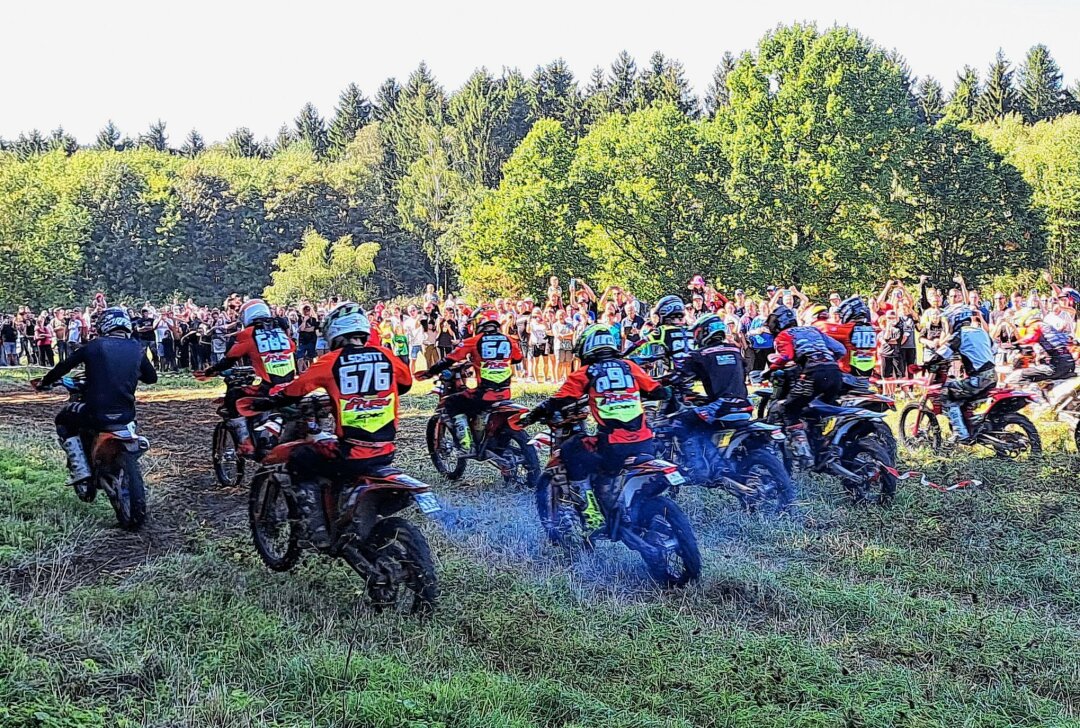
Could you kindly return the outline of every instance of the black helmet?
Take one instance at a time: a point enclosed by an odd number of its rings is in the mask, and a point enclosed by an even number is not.
[[[869,308],[860,296],[852,296],[840,303],[839,308],[840,319],[842,323],[850,323],[854,322],[865,323],[869,322],[871,317],[871,313]]]
[[[797,317],[794,311],[790,308],[784,305],[780,305],[770,313],[765,323],[774,336],[782,331],[797,325]]]
[[[658,317],[661,324],[665,322],[668,318],[681,315],[685,315],[685,305],[683,301],[679,296],[673,295],[668,295],[661,298],[657,303],[654,311]]]
[[[703,348],[714,342],[721,343],[725,341],[727,330],[727,326],[721,317],[715,314],[711,313],[701,317],[696,320],[692,329],[693,338],[699,348]]]

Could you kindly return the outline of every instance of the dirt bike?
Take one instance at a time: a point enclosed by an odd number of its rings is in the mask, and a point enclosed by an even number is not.
[[[537,436],[536,443],[549,449],[550,458],[536,485],[536,501],[539,519],[548,537],[553,543],[567,547],[580,540],[590,547],[595,539],[618,540],[641,556],[651,577],[663,586],[682,586],[699,578],[701,571],[701,556],[693,530],[687,518],[676,503],[662,494],[670,488],[686,482],[674,464],[649,456],[628,461],[617,476],[606,478],[603,484],[616,495],[611,507],[601,498],[597,499],[605,524],[597,531],[590,531],[585,514],[586,502],[582,494],[571,489],[561,457],[561,446],[572,436],[585,433],[586,405],[580,401],[564,408],[547,419],[548,432]],[[520,427],[519,416],[511,419],[511,427]]]
[[[327,557],[343,559],[365,582],[368,601],[377,610],[391,609],[405,614],[432,610],[438,598],[437,579],[430,550],[424,535],[414,524],[396,514],[415,503],[426,516],[441,511],[441,506],[429,486],[390,466],[347,483],[321,482],[322,503],[330,533],[330,546],[317,551]],[[288,468],[288,460],[296,447],[337,441],[334,435],[324,432],[319,422],[330,413],[330,400],[325,394],[304,396],[299,403],[279,410],[286,423],[300,425],[292,431],[303,433],[298,438],[277,444],[263,459],[250,484],[248,510],[254,546],[265,566],[280,573],[291,569],[300,561],[309,532]],[[247,417],[253,415],[248,398],[238,401],[238,410]]]
[[[439,397],[435,412],[428,420],[426,430],[427,448],[432,461],[439,473],[451,480],[460,479],[469,460],[493,463],[499,470],[506,486],[526,490],[534,485],[540,471],[538,455],[527,434],[509,427],[507,423],[511,417],[527,412],[528,408],[508,400],[492,404],[489,410],[469,420],[474,445],[470,454],[465,454],[456,434],[452,417],[446,411],[446,399],[467,390],[466,378],[471,368],[468,363],[459,363],[440,373],[433,390]]]
[[[89,503],[94,501],[99,491],[104,491],[113,507],[119,525],[126,530],[138,530],[145,521],[146,511],[146,494],[144,482],[138,460],[150,448],[148,439],[137,434],[135,421],[114,430],[100,432],[85,430],[79,434],[91,469],[91,477],[74,485],[75,493],[81,501]],[[67,390],[71,402],[81,402],[86,380],[81,378],[65,376],[58,383]],[[35,380],[31,383],[37,388],[40,380]]]
[[[876,503],[887,505],[893,500],[897,486],[896,453],[886,443],[893,437],[883,420],[886,413],[862,408],[827,404],[818,398],[808,404],[801,416],[807,425],[807,437],[813,457],[810,471],[831,475],[839,479],[855,504]],[[794,371],[780,369],[770,373],[771,386],[764,386],[753,394],[758,400],[759,417],[777,425],[782,421],[783,396],[794,377]],[[791,471],[795,461],[786,449],[784,455],[785,466]]]
[[[1042,449],[1040,436],[1034,424],[1019,411],[1037,399],[1033,393],[1007,388],[994,387],[978,399],[962,403],[961,411],[973,445],[978,444],[991,448],[998,457],[1016,458],[1025,453],[1039,454]],[[944,450],[946,444],[938,418],[943,412],[942,400],[951,367],[951,358],[936,356],[926,363],[916,366],[917,371],[926,371],[932,376],[920,399],[905,406],[900,415],[900,439],[906,448],[911,449],[926,446],[935,451]]]
[[[225,403],[225,395],[214,399],[212,404],[217,405],[217,413],[222,419],[216,424],[213,434],[211,455],[213,467],[217,481],[222,487],[237,487],[242,483],[248,460],[257,464],[260,458],[269,448],[257,446],[255,450],[248,454],[241,454],[240,449],[240,435],[228,424],[231,414]],[[255,377],[254,370],[249,367],[233,367],[220,373],[226,385],[227,390],[246,389],[252,385]],[[258,445],[259,441],[255,431],[255,422],[257,418],[253,418],[249,423],[253,442]],[[209,381],[213,376],[196,374],[197,381]],[[265,414],[261,419],[266,420]]]

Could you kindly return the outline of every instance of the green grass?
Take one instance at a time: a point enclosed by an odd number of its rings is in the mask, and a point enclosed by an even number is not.
[[[448,526],[424,524],[436,555],[443,597],[437,614],[423,621],[373,615],[358,605],[356,578],[346,569],[312,557],[290,575],[265,571],[244,537],[224,538],[207,522],[187,546],[120,573],[76,586],[46,579],[0,587],[0,726],[607,726],[1080,726],[1080,504],[1076,455],[1062,450],[1067,433],[1046,426],[1049,456],[1038,462],[1004,463],[990,459],[934,460],[920,452],[909,464],[936,479],[975,476],[985,481],[981,487],[943,494],[907,480],[892,510],[852,509],[825,478],[802,481],[806,525],[745,516],[717,493],[684,492],[680,497],[699,534],[707,569],[702,585],[668,594],[650,585],[635,557],[617,544],[571,558],[541,544],[528,495],[491,491],[495,471],[471,465],[465,484],[450,486],[435,478],[418,438],[434,399],[419,395],[404,398],[406,440],[398,464],[435,484],[449,511]],[[0,574],[64,559],[112,530],[107,504],[83,505],[64,489],[58,454],[44,436],[0,430],[0,508],[4,513]]]

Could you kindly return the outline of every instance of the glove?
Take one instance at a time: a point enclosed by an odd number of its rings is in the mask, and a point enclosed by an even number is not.
[[[424,381],[430,379],[431,375],[429,369],[421,372],[414,374],[414,379],[418,381]]]
[[[540,420],[541,412],[537,409],[533,409],[519,418],[518,422],[523,427],[527,427],[534,424]]]
[[[253,398],[249,404],[249,408],[254,411],[261,412],[271,411],[279,405],[273,397],[263,397],[261,398]]]

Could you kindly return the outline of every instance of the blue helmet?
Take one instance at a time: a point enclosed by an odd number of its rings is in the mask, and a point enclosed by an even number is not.
[[[673,295],[668,295],[661,298],[657,303],[654,310],[660,321],[660,323],[664,323],[668,318],[680,315],[685,315],[685,305],[683,301],[679,296]]]
[[[132,322],[126,311],[122,308],[118,307],[110,307],[100,313],[97,320],[97,331],[100,336],[104,336],[116,331],[121,330],[130,334],[132,330]]]
[[[768,328],[773,335],[777,335],[782,331],[797,325],[797,317],[794,311],[786,305],[780,305],[770,313],[766,320],[766,324]]]
[[[858,322],[865,323],[869,322],[871,317],[871,312],[868,306],[862,298],[858,296],[852,296],[843,301],[839,305],[839,312],[841,323],[847,323]]]
[[[612,358],[618,355],[619,348],[609,327],[601,324],[593,324],[583,331],[577,344],[576,351],[577,356],[583,363],[588,364],[606,358]]]
[[[714,342],[720,343],[725,340],[727,332],[727,327],[721,317],[713,313],[699,317],[692,328],[693,337],[699,348]]]

